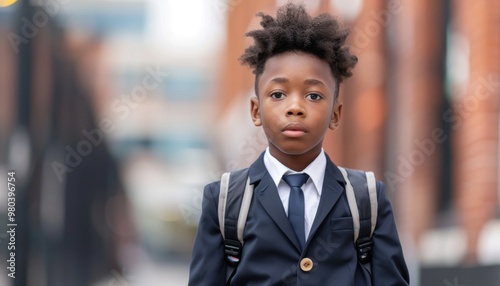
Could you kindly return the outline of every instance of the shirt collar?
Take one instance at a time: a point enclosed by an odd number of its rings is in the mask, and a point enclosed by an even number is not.
[[[322,148],[319,155],[303,170],[299,171],[295,171],[290,169],[284,165],[274,157],[270,154],[269,147],[267,147],[264,156],[264,163],[277,188],[282,179],[283,175],[287,173],[296,173],[296,172],[308,174],[314,185],[319,194],[321,195],[323,182],[326,166],[326,156]]]

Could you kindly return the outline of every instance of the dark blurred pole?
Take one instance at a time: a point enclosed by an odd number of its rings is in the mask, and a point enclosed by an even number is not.
[[[30,124],[30,109],[31,81],[31,71],[32,41],[27,42],[19,45],[18,61],[19,65],[18,70],[18,126],[23,127],[29,130]],[[25,22],[20,19],[32,19],[34,14],[34,9],[30,2],[31,1],[22,1],[21,11],[18,20],[19,20],[17,28],[17,35],[23,36],[26,30]]]
[[[43,183],[40,187],[40,206],[41,210],[40,223],[41,242],[40,244],[43,261],[42,267],[45,274],[45,278],[44,285],[63,285],[63,277],[60,273],[64,265],[62,259],[64,252],[61,246],[63,241],[62,225],[60,223],[61,218],[57,218],[57,213],[52,212],[46,208],[54,207],[61,208],[62,203],[66,186],[64,181],[62,182],[57,181],[54,176],[45,174],[42,178]],[[63,61],[65,54],[61,44],[63,41],[63,32],[53,21],[50,26],[50,53],[52,78],[51,83],[52,92],[50,97],[48,139],[43,149],[44,156],[42,160],[44,161],[42,168],[51,170],[51,163],[55,161],[59,162],[64,161],[63,147],[62,143],[64,139],[61,133],[61,123],[62,119],[59,111],[63,108],[62,104],[63,100],[62,95],[64,86],[68,84],[61,75],[65,73],[64,69],[66,65]]]
[[[29,255],[31,246],[29,236],[30,219],[29,210],[30,196],[29,181],[29,175],[23,178],[18,177],[16,188],[16,220],[17,224],[16,235],[16,277],[13,281],[13,285],[18,286],[23,286],[27,285]],[[32,90],[31,86],[32,80],[31,76],[32,40],[19,45],[18,62],[18,112],[17,125],[14,129],[14,132],[21,132],[28,136],[28,141],[30,150],[22,150],[22,152],[28,152],[32,155],[33,147],[31,140],[30,115],[31,114],[30,101]],[[25,25],[22,19],[33,19],[34,10],[29,1],[25,0],[22,4],[18,20],[17,31],[18,35],[23,36],[26,31]],[[30,172],[29,167],[30,162],[23,162],[25,168]],[[11,156],[17,156],[20,154],[11,154]]]

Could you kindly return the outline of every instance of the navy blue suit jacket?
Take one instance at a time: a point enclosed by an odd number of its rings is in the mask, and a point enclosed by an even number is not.
[[[302,252],[297,239],[286,215],[275,185],[265,166],[262,154],[259,159],[250,166],[249,171],[250,181],[255,187],[244,233],[244,244],[241,261],[230,285],[312,285],[359,286],[363,285],[386,286],[401,286],[409,284],[409,277],[399,240],[391,206],[386,197],[383,183],[377,181],[378,209],[377,223],[373,236],[372,277],[357,261],[357,254],[353,240],[353,223],[344,188],[345,181],[340,171],[328,158],[322,193],[316,216],[311,229],[310,235]],[[215,182],[205,186],[201,216],[195,242],[190,270],[189,285],[198,286],[225,286],[226,268],[223,240],[219,227],[217,210],[220,182]],[[304,258],[310,258],[313,263],[312,269],[306,272],[301,269],[300,262]]]

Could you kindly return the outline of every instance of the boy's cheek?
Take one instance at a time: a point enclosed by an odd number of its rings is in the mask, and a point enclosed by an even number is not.
[[[267,139],[269,140],[267,141],[275,142],[276,140],[277,135],[276,133],[277,131],[272,128],[272,127],[267,124],[264,123],[262,126]],[[268,121],[267,123],[269,123]]]
[[[278,132],[280,123],[279,125],[280,120],[279,117],[275,116],[267,116],[269,117],[264,117],[265,120],[262,120],[262,125],[264,129],[268,131],[268,133]]]

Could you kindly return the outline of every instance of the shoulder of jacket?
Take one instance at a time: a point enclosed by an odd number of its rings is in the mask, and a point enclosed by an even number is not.
[[[218,201],[218,198],[220,190],[220,180],[216,181],[214,181],[206,185],[205,184],[204,190],[205,196],[208,196],[216,198]]]

